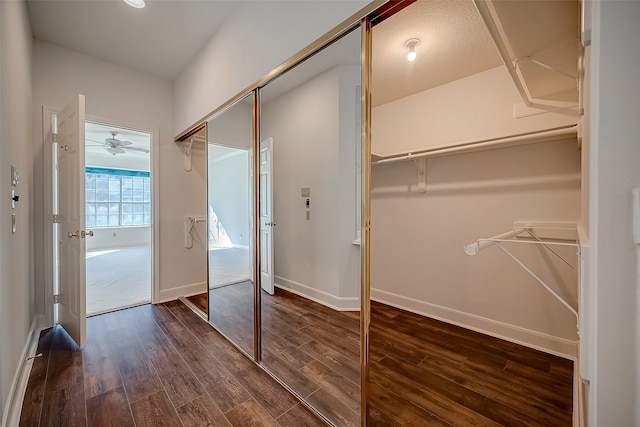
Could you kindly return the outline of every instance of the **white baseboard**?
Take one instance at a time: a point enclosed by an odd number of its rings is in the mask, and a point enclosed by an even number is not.
[[[350,298],[338,297],[317,289],[312,288],[294,281],[289,280],[275,275],[275,286],[306,298],[338,311],[360,311],[360,302],[358,297]]]
[[[161,303],[174,300],[180,297],[186,297],[202,293],[207,292],[207,282],[205,281],[186,285],[174,288],[160,290],[159,300],[158,303]]]
[[[26,358],[34,355],[37,348],[39,333],[45,326],[45,320],[43,315],[37,315],[32,322],[25,345],[19,359],[20,363],[16,371],[8,394],[7,403],[2,419],[2,426],[9,427],[18,427],[23,402],[33,361]]]
[[[376,289],[371,289],[371,299],[376,301],[408,311],[488,335],[539,350],[575,361],[577,359],[578,341],[574,341],[549,335],[464,312]]]

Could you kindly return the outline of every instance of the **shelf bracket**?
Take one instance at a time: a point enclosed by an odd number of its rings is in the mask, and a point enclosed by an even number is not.
[[[418,180],[417,192],[421,194],[425,194],[427,190],[426,186],[427,182],[427,158],[421,158],[413,160],[417,170]]]
[[[193,136],[189,139],[188,143],[185,143],[185,151],[184,170],[188,172],[192,171],[191,158],[191,154],[192,146],[194,141],[194,137]]]

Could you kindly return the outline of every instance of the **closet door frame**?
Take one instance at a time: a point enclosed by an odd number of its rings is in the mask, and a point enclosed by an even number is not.
[[[174,138],[175,142],[183,142],[204,126],[211,119],[216,117],[250,93],[252,100],[252,177],[251,181],[253,238],[254,299],[253,303],[254,315],[254,350],[252,356],[240,348],[236,343],[229,339],[232,344],[292,393],[297,395],[283,380],[277,377],[261,363],[261,302],[259,205],[260,195],[259,175],[260,119],[260,90],[269,83],[330,45],[352,31],[360,31],[361,43],[360,57],[361,75],[360,158],[360,210],[360,363],[361,385],[361,426],[367,426],[367,405],[369,366],[370,287],[370,260],[371,224],[370,220],[371,202],[371,111],[372,27],[388,18],[417,0],[376,0],[363,8],[311,44],[224,103]],[[300,398],[300,402],[319,416],[319,412],[304,399]]]

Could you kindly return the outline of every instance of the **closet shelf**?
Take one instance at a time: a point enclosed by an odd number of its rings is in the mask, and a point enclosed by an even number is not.
[[[514,243],[540,245],[574,269],[575,267],[552,249],[552,246],[571,246],[577,248],[577,258],[580,254],[580,247],[577,236],[577,228],[575,224],[570,225],[561,223],[543,223],[533,224],[517,222],[512,230],[489,238],[481,238],[470,244],[464,246],[465,253],[470,256],[475,255],[482,250],[495,245],[500,249],[539,283],[547,291],[576,317],[576,327],[579,335],[580,318],[578,311],[555,291],[510,251],[505,247],[503,243]],[[553,237],[553,239],[541,240],[545,235]]]
[[[535,132],[508,136],[504,137],[472,141],[449,146],[405,152],[383,156],[373,153],[371,162],[372,166],[390,163],[394,163],[456,154],[460,154],[493,149],[551,141],[578,135],[578,129],[579,125],[571,125],[563,127],[555,128]]]
[[[476,7],[497,49],[499,55],[524,103],[528,107],[546,108],[551,107],[550,100],[556,99],[560,96],[569,103],[575,105],[579,104],[578,85],[580,77],[578,66],[582,52],[578,36],[579,32],[575,18],[579,13],[579,2],[534,2],[535,6],[519,4],[516,8],[512,2],[504,2],[492,0],[473,0]],[[557,22],[564,23],[551,30],[547,24],[550,16]]]

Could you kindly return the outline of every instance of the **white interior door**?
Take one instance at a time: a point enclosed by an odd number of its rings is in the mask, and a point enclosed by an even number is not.
[[[262,289],[272,295],[274,294],[274,281],[273,268],[274,264],[273,255],[273,231],[276,224],[273,220],[273,193],[272,188],[273,154],[273,140],[271,137],[261,142],[260,147],[260,236],[261,283]]]
[[[85,99],[83,95],[77,95],[57,116],[58,130],[57,134],[58,154],[58,213],[57,217],[58,229],[57,237],[59,270],[58,319],[59,323],[80,347],[84,347],[86,340],[86,300],[85,277],[85,188],[84,184],[85,162]]]

